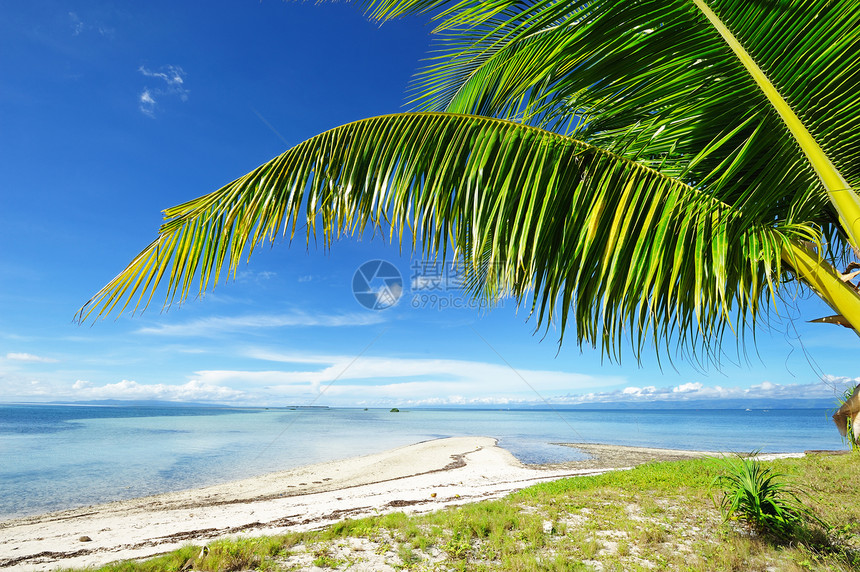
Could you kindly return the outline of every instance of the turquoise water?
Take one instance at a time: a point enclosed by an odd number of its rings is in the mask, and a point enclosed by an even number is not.
[[[0,405],[0,519],[39,513],[219,483],[314,463],[372,453],[429,439],[469,435],[491,436],[525,463],[557,462],[582,458],[576,450],[551,444],[561,442],[590,442],[641,446],[728,451],[794,452],[809,449],[839,449],[844,447],[826,410],[638,410],[634,411],[436,410],[404,410],[397,414],[385,410],[335,409],[290,410],[284,409],[248,409]]]

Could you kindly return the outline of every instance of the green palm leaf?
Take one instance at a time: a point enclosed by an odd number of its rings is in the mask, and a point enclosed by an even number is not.
[[[598,345],[616,357],[626,330],[632,332],[637,356],[650,336],[668,345],[679,334],[686,348],[709,350],[733,319],[739,333],[780,272],[780,254],[790,238],[813,238],[803,228],[755,220],[674,178],[568,137],[503,120],[442,113],[390,115],[349,124],[310,139],[214,193],[167,210],[159,237],[83,308],[82,317],[126,307],[130,303],[147,305],[160,282],[166,282],[168,302],[208,288],[224,269],[234,272],[246,251],[283,233],[292,234],[306,222],[308,236],[320,229],[327,243],[342,232],[357,233],[386,224],[400,232],[411,228],[415,246],[434,253],[458,246],[479,283],[514,293],[521,302],[528,298],[539,322],[548,324],[556,313],[563,333],[569,319],[575,320],[578,342]]]
[[[158,239],[82,308],[81,317],[148,304],[160,283],[167,283],[167,303],[209,288],[225,269],[234,272],[245,251],[308,223],[308,238],[320,228],[328,244],[338,233],[358,233],[388,225],[393,233],[411,231],[414,246],[433,256],[454,249],[464,258],[474,294],[492,297],[508,291],[530,306],[539,324],[559,323],[562,336],[572,319],[578,342],[598,345],[615,359],[627,335],[638,358],[648,340],[717,357],[722,336],[728,327],[741,337],[756,321],[760,305],[794,274],[852,323],[860,326],[860,298],[823,257],[822,239],[827,239],[829,260],[846,255],[849,237],[858,235],[848,202],[860,204],[852,188],[860,187],[860,80],[858,0],[836,3],[826,0],[714,0],[597,0],[484,1],[372,0],[366,4],[374,17],[384,19],[416,11],[436,11],[442,33],[441,54],[418,79],[416,104],[421,113],[393,115],[351,123],[308,140],[216,192],[168,210]],[[818,245],[818,254],[802,242]]]
[[[834,210],[819,208],[824,188],[775,109],[738,58],[694,0],[597,1],[571,0],[563,2],[460,2],[439,16],[444,35],[437,60],[420,76],[416,87],[419,110],[444,110],[519,119],[557,131],[576,127],[575,136],[663,170],[744,209],[771,208],[826,227],[838,221]],[[834,193],[860,187],[860,57],[860,3],[822,0],[715,0],[710,6],[763,70],[844,178],[831,185]],[[383,18],[421,8],[437,8],[447,3],[428,4],[404,0],[376,3],[374,15]]]

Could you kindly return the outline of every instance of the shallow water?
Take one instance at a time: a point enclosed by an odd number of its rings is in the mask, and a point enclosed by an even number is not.
[[[844,447],[826,410],[640,410],[636,411],[468,410],[404,410],[399,413],[376,409],[268,409],[59,406],[55,405],[1,405],[0,410],[0,485],[0,519],[209,485],[314,463],[368,454],[435,438],[470,435],[491,436],[525,463],[547,463],[584,458],[577,450],[551,444],[562,442],[591,442],[638,446],[729,451],[795,452],[810,449],[838,449]]]

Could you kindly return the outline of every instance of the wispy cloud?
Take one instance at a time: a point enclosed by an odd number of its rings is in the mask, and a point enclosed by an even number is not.
[[[116,383],[97,386],[88,381],[78,379],[73,386],[74,395],[75,399],[124,399],[147,400],[184,401],[214,401],[218,402],[233,401],[245,397],[244,392],[224,387],[203,383],[193,380],[181,385],[157,384],[142,384],[135,381],[123,380]]]
[[[115,30],[111,28],[98,23],[94,24],[86,22],[74,11],[68,12],[68,16],[72,29],[72,34],[75,36],[80,36],[86,32],[93,31],[97,32],[99,35],[110,38],[114,36]]]
[[[257,348],[252,348],[244,351],[243,354],[246,357],[267,361],[286,363],[305,364],[330,364],[344,360],[348,361],[353,359],[347,356],[337,356],[325,354],[313,354],[292,352],[288,353]]]
[[[264,281],[269,280],[276,277],[278,273],[271,271],[242,271],[238,273],[237,280],[242,281]]]
[[[34,399],[39,400],[48,398],[56,395],[55,387],[51,384],[39,379],[17,373],[0,371],[0,395],[4,401],[8,400],[25,399]]]
[[[487,402],[487,398],[496,403],[535,401],[539,402],[575,388],[583,389],[623,385],[627,379],[616,376],[594,376],[573,372],[527,369],[513,370],[509,365],[465,360],[421,359],[363,356],[358,359],[348,356],[332,356],[305,354],[284,354],[254,350],[245,354],[262,360],[297,364],[298,368],[256,371],[238,370],[209,370],[196,372],[193,379],[202,383],[247,388],[275,396],[297,399],[320,397],[322,392],[331,403],[347,404],[390,403],[430,404],[474,402]]]
[[[156,105],[156,102],[152,95],[148,89],[144,89],[144,91],[140,94],[139,98],[140,110],[145,114],[154,117],[154,113]]]
[[[178,324],[169,324],[140,328],[137,333],[172,336],[216,336],[226,332],[233,332],[239,329],[251,329],[289,327],[330,327],[363,326],[380,323],[385,320],[377,313],[368,312],[337,314],[310,314],[302,312],[294,312],[289,314],[271,315],[224,316],[206,318]]]
[[[169,65],[163,67],[158,71],[153,71],[141,65],[138,70],[143,76],[156,80],[157,87],[146,86],[138,96],[139,108],[141,112],[151,117],[155,117],[155,112],[159,105],[156,98],[169,97],[177,97],[183,102],[188,100],[189,91],[185,86],[185,80],[186,74],[180,66]]]
[[[68,14],[73,30],[73,35],[78,36],[83,32],[85,28],[85,24],[75,12],[70,11]]]
[[[320,403],[335,405],[378,405],[436,406],[451,405],[473,406],[500,405],[513,406],[610,404],[672,402],[681,405],[685,402],[707,400],[717,402],[728,400],[770,400],[776,403],[785,399],[831,399],[860,380],[828,376],[821,382],[806,384],[784,384],[767,381],[748,387],[708,386],[695,380],[666,386],[636,386],[623,376],[590,375],[574,372],[523,368],[515,370],[505,364],[449,359],[416,359],[395,357],[331,355],[295,352],[283,352],[254,348],[243,352],[243,356],[288,366],[256,370],[199,370],[190,378],[203,384],[242,388],[252,394],[281,402]]]
[[[27,353],[10,352],[5,355],[7,360],[37,363],[56,363],[58,360],[51,358],[39,356]]]
[[[185,72],[178,66],[169,65],[162,68],[166,71],[154,72],[141,65],[138,70],[140,73],[147,77],[162,79],[169,87],[178,88],[183,88]]]

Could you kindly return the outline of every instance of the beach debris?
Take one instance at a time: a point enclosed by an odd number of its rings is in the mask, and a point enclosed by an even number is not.
[[[93,540],[88,536],[84,535],[79,537],[79,541],[82,542],[90,542]]]
[[[436,498],[437,494],[437,493],[433,492],[435,493],[431,493],[430,496],[432,498]]]

